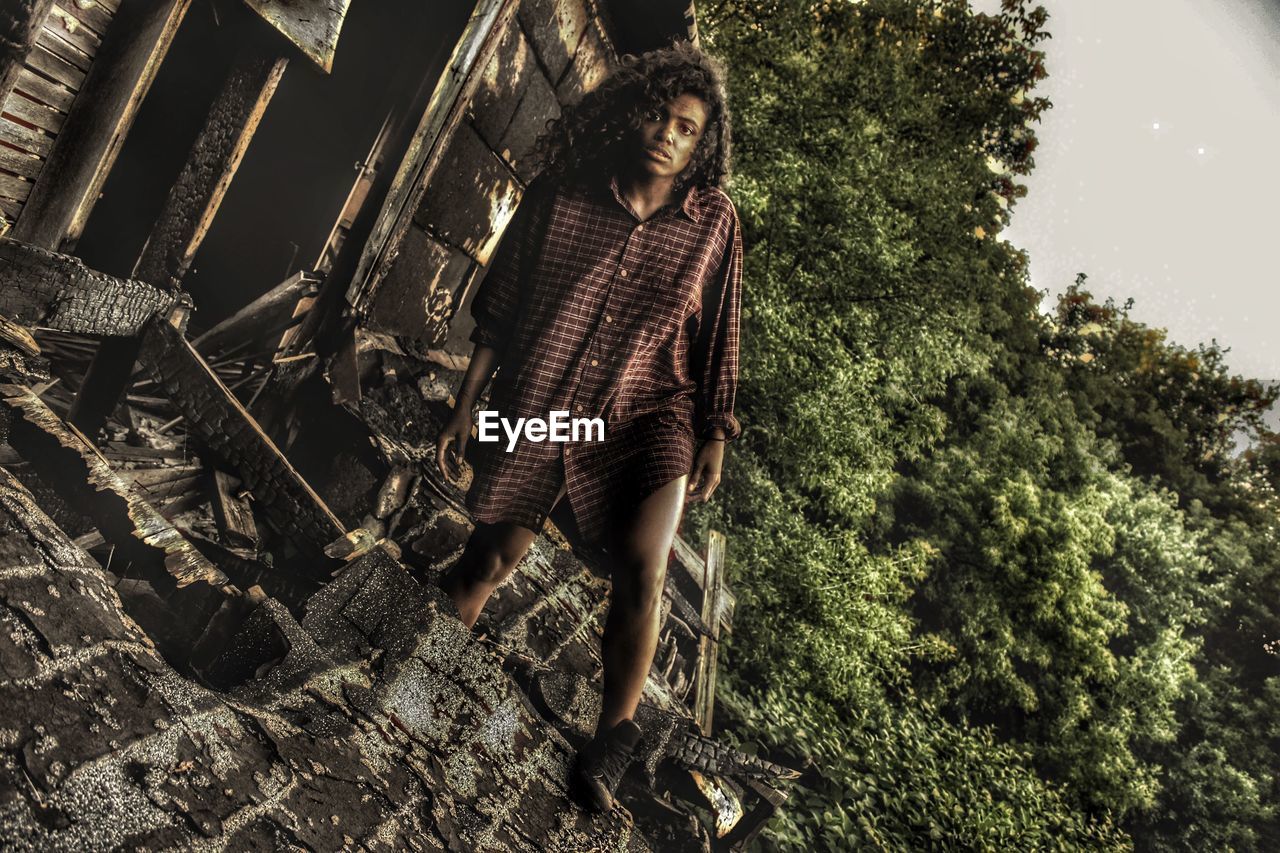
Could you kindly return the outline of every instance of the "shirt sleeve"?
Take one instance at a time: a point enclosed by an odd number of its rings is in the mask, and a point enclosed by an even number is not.
[[[739,321],[741,302],[742,245],[739,220],[736,210],[731,206],[729,232],[722,262],[703,287],[702,318],[692,353],[693,376],[699,383],[695,409],[695,433],[702,438],[710,437],[711,430],[716,427],[723,429],[726,441],[733,441],[741,434],[741,427],[733,412],[736,392],[738,372]]]
[[[536,250],[538,220],[541,206],[539,202],[546,189],[544,180],[535,179],[526,189],[494,252],[488,267],[472,301],[470,311],[476,325],[469,337],[472,342],[492,347],[501,353],[511,340],[519,310],[522,282]]]

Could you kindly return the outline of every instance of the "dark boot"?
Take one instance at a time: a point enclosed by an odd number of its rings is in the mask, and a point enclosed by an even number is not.
[[[612,810],[614,803],[614,795],[621,780],[632,762],[634,750],[641,736],[641,730],[635,722],[629,719],[620,722],[609,732],[599,734],[584,746],[578,755],[575,765],[575,775],[591,803],[601,812]]]

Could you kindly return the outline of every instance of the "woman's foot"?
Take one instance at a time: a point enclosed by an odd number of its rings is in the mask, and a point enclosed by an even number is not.
[[[620,782],[634,758],[634,750],[641,736],[641,728],[633,721],[629,719],[620,722],[608,732],[599,734],[585,745],[578,755],[575,765],[575,776],[592,804],[601,812],[612,810],[615,800],[615,793]]]

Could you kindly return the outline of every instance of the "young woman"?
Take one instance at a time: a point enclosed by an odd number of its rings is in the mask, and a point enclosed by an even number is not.
[[[720,185],[727,175],[730,131],[719,65],[685,42],[667,49],[624,58],[611,76],[555,122],[539,142],[542,171],[527,189],[473,301],[475,349],[450,418],[437,439],[438,465],[447,478],[450,444],[456,465],[472,433],[474,402],[497,367],[489,408],[514,425],[519,418],[599,418],[604,424],[603,439],[557,442],[520,435],[508,452],[508,440],[479,444],[467,504],[477,523],[462,557],[442,582],[468,625],[473,625],[489,596],[517,566],[554,505],[566,494],[579,535],[599,545],[609,560],[613,590],[603,640],[603,705],[595,736],[579,755],[574,774],[598,809],[608,810],[641,733],[632,720],[656,649],[666,564],[685,501],[707,501],[720,482],[725,444],[741,433],[733,411],[736,384],[742,246],[736,209]]]

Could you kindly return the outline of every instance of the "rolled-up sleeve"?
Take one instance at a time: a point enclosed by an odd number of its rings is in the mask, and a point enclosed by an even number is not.
[[[538,201],[545,189],[544,181],[536,179],[526,189],[494,252],[489,265],[471,303],[470,312],[476,324],[468,339],[477,344],[487,345],[501,352],[510,341],[519,311],[522,280],[526,277],[526,268],[536,250],[539,210]]]
[[[695,429],[698,437],[707,438],[716,426],[723,430],[726,441],[733,441],[741,434],[741,426],[733,411],[737,386],[739,350],[739,321],[741,305],[742,245],[740,224],[736,210],[730,205],[731,214],[728,218],[726,246],[722,262],[703,288],[702,319],[692,354],[693,375],[699,382],[695,411]]]

